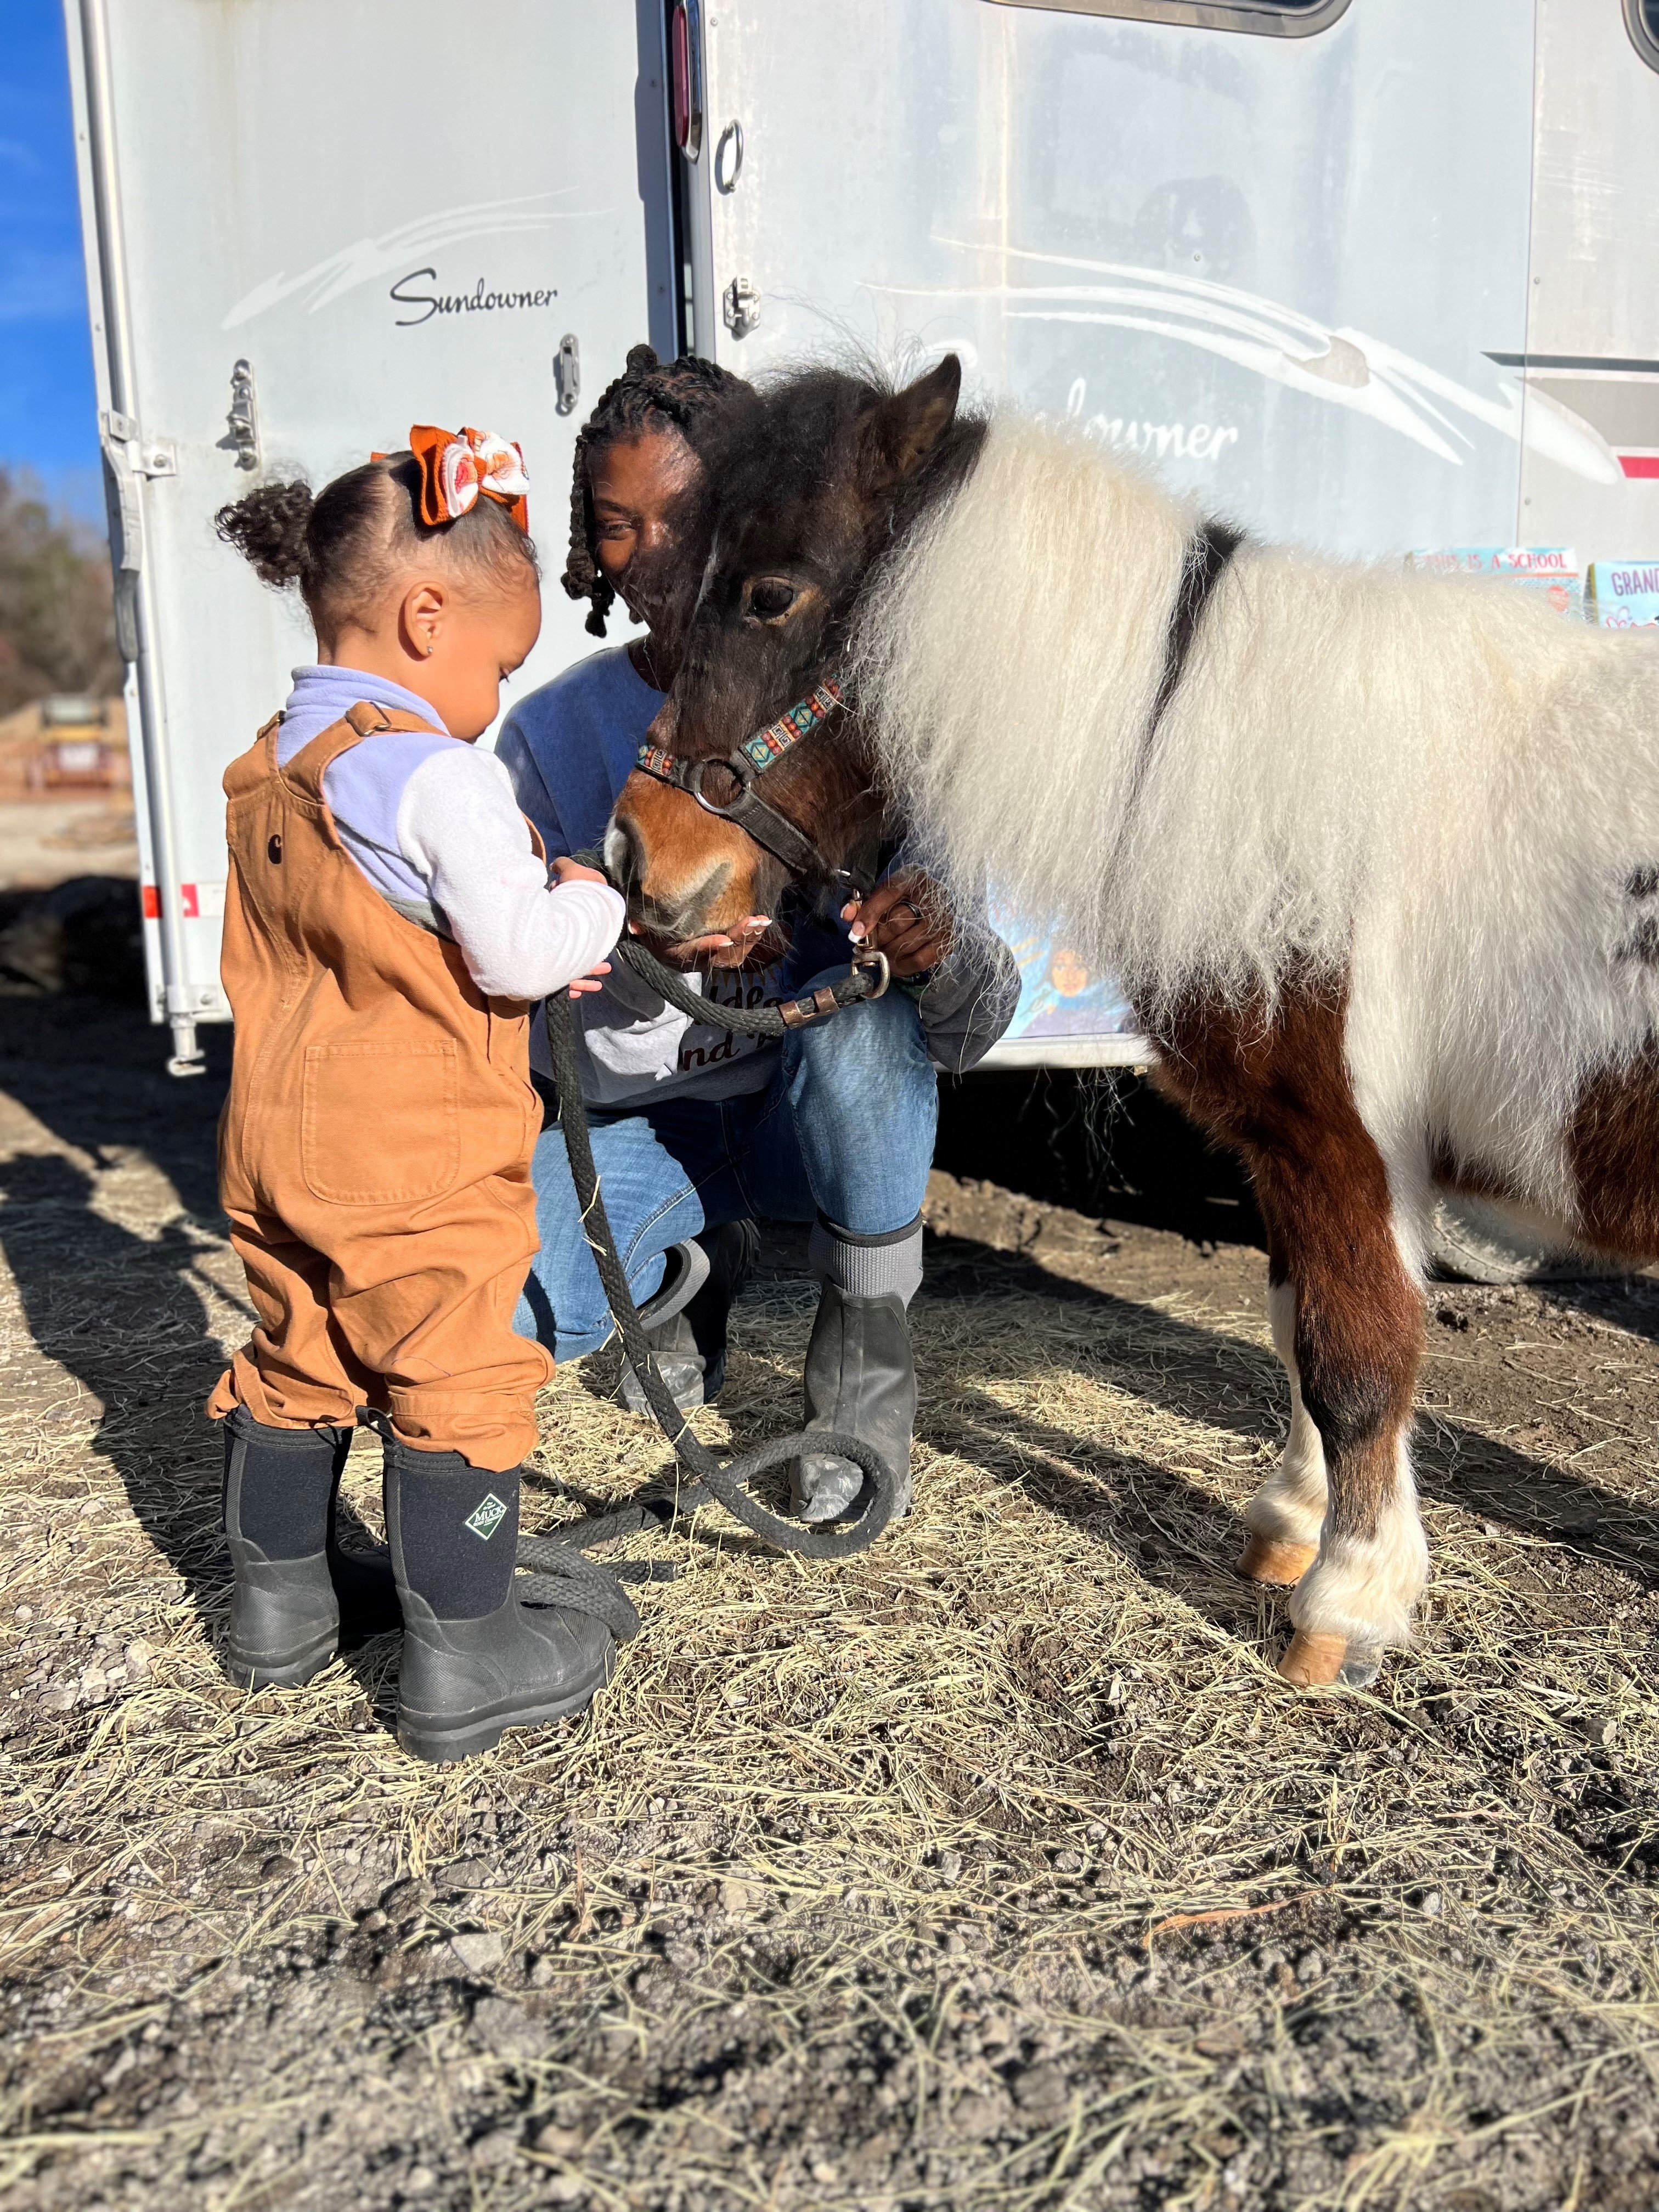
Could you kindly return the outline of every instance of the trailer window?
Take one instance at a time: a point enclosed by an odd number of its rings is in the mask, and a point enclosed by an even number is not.
[[[1303,36],[1325,30],[1346,11],[1351,0],[994,0],[994,4],[1039,8],[1055,11],[1141,20],[1197,27],[1282,36]],[[1633,21],[1640,12],[1659,16],[1659,0],[1626,0]],[[1659,46],[1653,46],[1649,57],[1659,66]]]
[[[1659,0],[1625,0],[1626,21],[1632,40],[1638,54],[1652,68],[1659,71]]]

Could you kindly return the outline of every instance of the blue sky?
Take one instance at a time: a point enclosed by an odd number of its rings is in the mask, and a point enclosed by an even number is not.
[[[33,470],[54,498],[90,517],[101,518],[95,409],[82,264],[61,0],[5,0],[5,39],[0,48],[0,465]]]

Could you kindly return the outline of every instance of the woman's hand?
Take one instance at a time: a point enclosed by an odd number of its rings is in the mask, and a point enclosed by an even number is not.
[[[952,945],[953,925],[945,895],[939,886],[919,868],[902,868],[884,879],[865,899],[851,901],[842,910],[842,919],[851,925],[849,933],[854,945],[884,952],[895,978],[908,978],[930,970],[946,957]]]

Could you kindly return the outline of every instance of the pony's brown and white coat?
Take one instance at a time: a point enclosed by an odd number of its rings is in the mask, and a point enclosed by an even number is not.
[[[1000,416],[967,479],[888,560],[859,629],[856,678],[888,775],[955,880],[1004,882],[1096,963],[1125,976],[1149,1018],[1206,995],[1267,1011],[1292,970],[1346,983],[1346,1062],[1361,1115],[1383,1155],[1406,1238],[1425,1216],[1434,1163],[1449,1159],[1553,1222],[1582,1227],[1567,1140],[1574,1105],[1593,1071],[1629,1066],[1659,1030],[1659,951],[1644,933],[1643,867],[1659,863],[1659,658],[1650,642],[1571,624],[1525,591],[1245,544],[1221,580],[1154,738],[1147,732],[1194,510],[1069,428]]]
[[[726,471],[702,593],[659,739],[708,758],[852,660],[860,713],[779,769],[778,801],[809,836],[842,834],[884,785],[946,877],[967,892],[988,878],[1125,982],[1158,1048],[1163,1086],[1250,1166],[1268,1237],[1273,1332],[1291,1380],[1292,1423],[1283,1461],[1247,1510],[1246,1574],[1293,1584],[1291,1680],[1364,1682],[1408,1632],[1427,1566],[1407,1449],[1424,1316],[1419,1256],[1434,1186],[1480,1189],[1594,1242],[1659,1257],[1659,654],[1569,623],[1514,587],[1456,582],[1244,544],[1194,617],[1193,583],[1218,544],[1188,504],[1063,425],[956,417],[960,367],[951,357],[901,392],[844,372],[806,371],[767,394]],[[637,913],[681,911],[708,929],[750,909],[768,857],[735,827],[637,775],[616,811]]]

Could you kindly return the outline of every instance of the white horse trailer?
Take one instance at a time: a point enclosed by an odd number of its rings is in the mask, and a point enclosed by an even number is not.
[[[173,1027],[175,1067],[197,1063],[196,1024],[228,1016],[216,972],[224,868],[219,781],[308,650],[299,621],[214,539],[212,514],[264,472],[298,465],[319,482],[422,419],[498,427],[526,445],[546,566],[557,574],[574,427],[634,340],[696,347],[745,375],[836,346],[918,365],[954,349],[980,388],[1074,416],[1255,531],[1356,554],[1535,548],[1635,571],[1659,566],[1659,0],[65,0],[122,639],[127,654],[154,1014]],[[1028,988],[1002,1065],[1137,1059],[1113,986],[1032,931],[1020,945]],[[531,684],[587,649],[578,617],[553,582]]]

